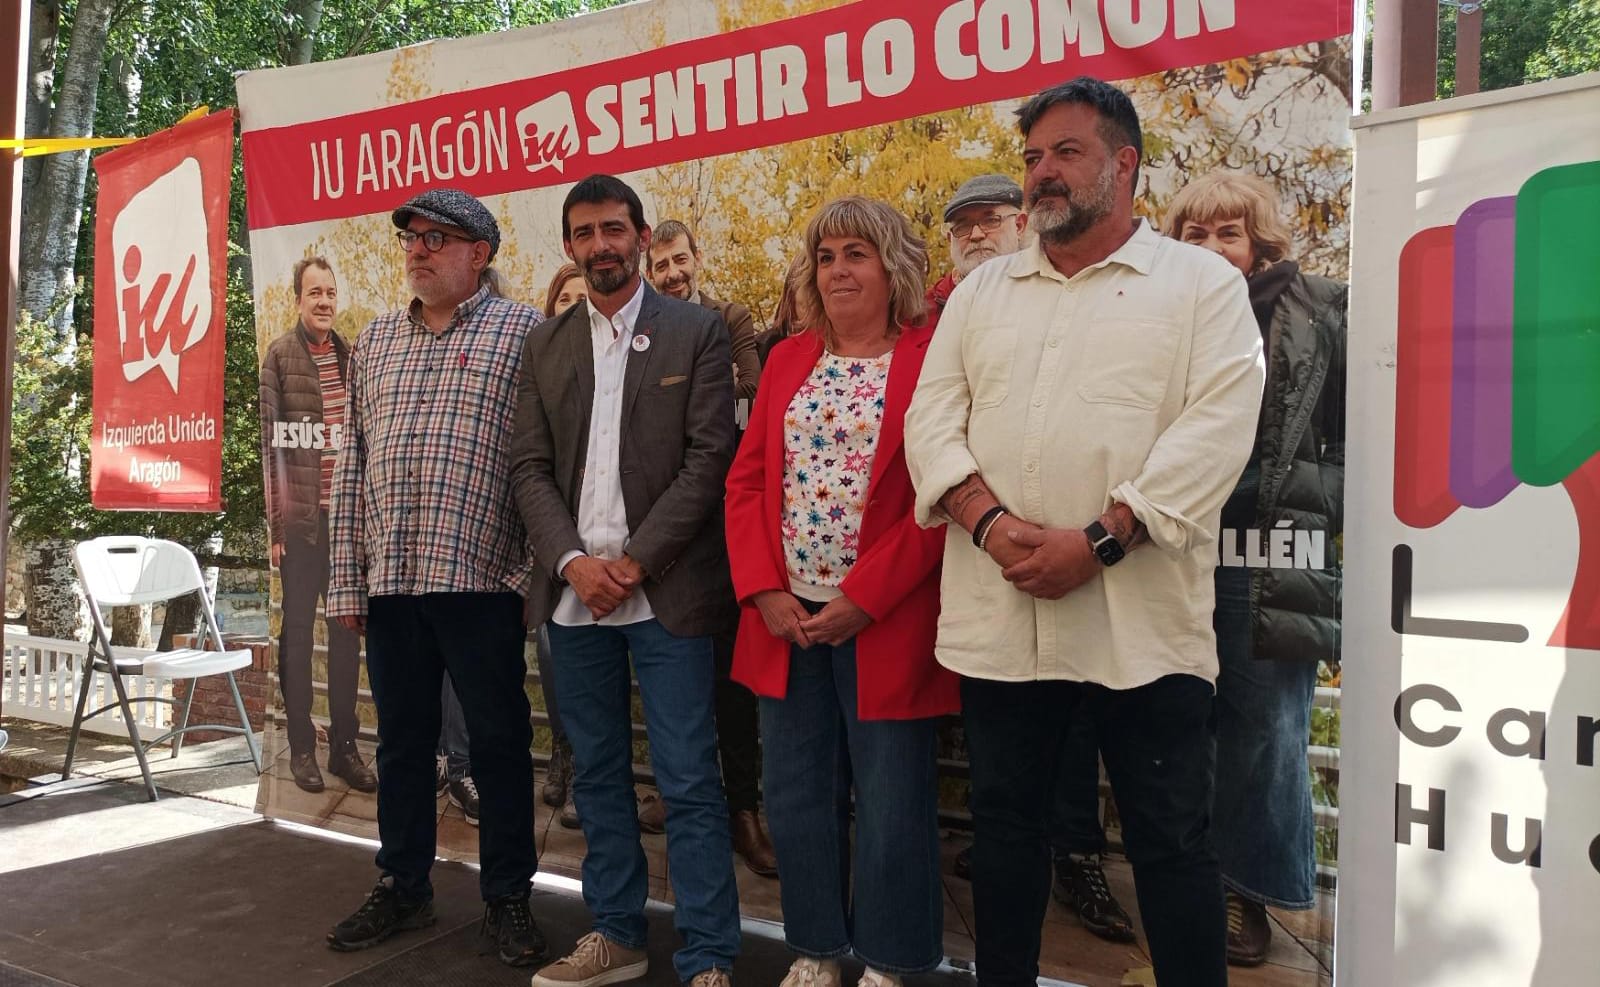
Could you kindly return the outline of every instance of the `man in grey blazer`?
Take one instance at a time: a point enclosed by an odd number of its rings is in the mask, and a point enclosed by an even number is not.
[[[595,924],[572,953],[536,974],[533,987],[592,987],[645,975],[647,871],[635,812],[629,696],[629,658],[638,680],[657,781],[666,804],[669,869],[683,947],[673,957],[678,979],[695,987],[727,987],[740,936],[726,804],[720,783],[713,712],[713,635],[729,630],[736,618],[721,520],[724,483],[734,448],[732,360],[727,331],[716,312],[653,292],[640,277],[640,260],[651,235],[636,193],[615,177],[594,174],[575,185],[563,206],[563,245],[588,284],[588,301],[537,327],[525,342],[512,444],[513,484],[540,576],[528,594],[530,626],[548,621],[557,694],[576,767],[574,793],[587,842],[582,887]]]

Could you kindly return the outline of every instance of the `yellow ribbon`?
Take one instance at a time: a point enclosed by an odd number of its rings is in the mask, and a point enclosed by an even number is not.
[[[78,138],[12,138],[0,139],[0,150],[20,150],[23,157],[29,157],[57,153],[126,145],[141,139],[137,137],[82,137]],[[185,115],[174,125],[180,125],[205,116],[209,111],[208,105],[200,105]]]

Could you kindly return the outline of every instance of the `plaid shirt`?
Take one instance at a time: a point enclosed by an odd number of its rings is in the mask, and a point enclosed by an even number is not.
[[[346,429],[334,476],[330,516],[331,570],[326,609],[329,616],[365,615],[369,595],[515,591],[525,595],[531,578],[531,553],[512,493],[508,451],[524,337],[543,317],[528,306],[492,295],[485,288],[458,306],[448,327],[437,336],[419,319],[417,306],[377,317],[360,335],[350,353]]]

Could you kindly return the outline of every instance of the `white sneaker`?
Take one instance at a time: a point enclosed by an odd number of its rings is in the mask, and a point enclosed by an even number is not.
[[[839,965],[836,961],[801,956],[794,961],[779,987],[840,987]]]
[[[902,987],[902,979],[897,975],[875,970],[868,966],[858,982],[858,987]]]

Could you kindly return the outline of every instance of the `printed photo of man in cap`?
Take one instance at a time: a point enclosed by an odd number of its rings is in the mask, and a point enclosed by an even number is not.
[[[498,224],[483,203],[456,189],[434,189],[412,199],[392,214],[412,300],[404,309],[378,316],[358,337],[349,357],[348,416],[332,494],[332,571],[327,610],[348,628],[366,634],[369,679],[379,718],[379,881],[360,908],[328,933],[331,948],[350,951],[375,945],[397,932],[434,923],[430,874],[436,844],[435,753],[441,727],[441,686],[447,674],[464,713],[471,771],[481,800],[480,879],[487,947],[509,966],[531,965],[545,958],[546,944],[528,909],[534,871],[532,736],[525,682],[523,601],[530,574],[524,529],[511,492],[509,444],[524,337],[543,318],[536,310],[498,295],[492,261],[501,243]]]

